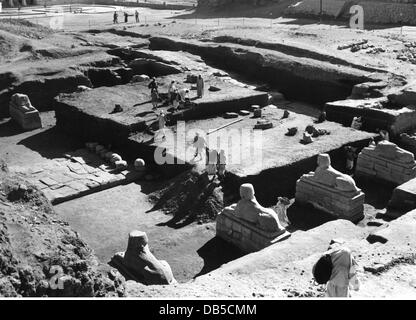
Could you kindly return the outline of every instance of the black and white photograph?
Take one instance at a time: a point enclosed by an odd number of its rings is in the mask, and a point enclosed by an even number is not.
[[[223,316],[252,317],[264,312],[263,304],[293,301],[324,301],[328,305],[337,300],[416,300],[416,0],[0,0],[0,301],[133,300],[162,319],[177,316],[183,318]]]

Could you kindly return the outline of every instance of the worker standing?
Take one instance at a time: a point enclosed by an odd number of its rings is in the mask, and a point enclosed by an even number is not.
[[[202,98],[204,93],[204,81],[201,75],[199,75],[197,79],[197,96],[198,98]]]
[[[207,146],[206,140],[201,136],[200,136],[198,132],[197,132],[195,137],[194,138],[193,144],[195,148],[195,152],[194,159],[195,160],[199,154],[200,157],[200,160],[202,160],[202,153]]]
[[[156,110],[157,108],[159,97],[159,96],[156,89],[151,89],[151,96],[152,106],[152,110]]]
[[[153,78],[152,76],[151,81],[148,85],[148,88],[152,91],[154,88],[158,94],[158,86],[154,77]]]

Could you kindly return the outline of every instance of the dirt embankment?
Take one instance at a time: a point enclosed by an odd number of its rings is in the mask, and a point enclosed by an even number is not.
[[[57,217],[51,205],[42,193],[19,177],[7,172],[7,166],[0,159],[0,296],[10,297],[21,296],[25,297],[58,296],[66,297],[71,296],[96,297],[113,296],[124,296],[124,279],[116,272],[112,272],[108,275],[100,272],[100,267],[90,248],[68,225]]]
[[[11,19],[0,21],[0,118],[8,117],[8,106],[11,96],[15,93],[22,93],[28,95],[33,105],[40,111],[51,110],[54,97],[61,93],[68,93],[76,91],[79,86],[95,87],[106,85],[113,85],[128,82],[131,77],[129,70],[118,58],[106,53],[104,49],[91,43],[87,43],[65,35],[54,33],[49,29],[24,20]],[[80,46],[76,45],[77,41],[81,41]]]
[[[19,56],[30,56],[30,53],[33,49],[32,40],[40,40],[54,32],[50,29],[39,25],[36,25],[24,19],[0,19],[0,64],[10,59],[15,59]]]
[[[151,198],[155,205],[153,209],[162,210],[174,216],[174,218],[169,222],[173,225],[177,225],[190,223],[194,221],[205,222],[215,219],[216,215],[224,208],[223,193],[218,180],[213,180],[205,173],[201,174],[195,170],[191,170],[183,173],[172,179],[164,189],[153,194]]]
[[[185,41],[173,38],[153,37],[150,40],[150,49],[157,50],[185,51],[198,55],[215,66],[225,70],[235,72],[244,77],[270,84],[284,94],[286,98],[315,103],[321,103],[347,98],[351,93],[352,87],[357,84],[370,81],[378,81],[379,75],[368,76],[368,72],[347,66],[333,64],[329,61],[316,60],[315,57],[302,57],[277,51],[277,48],[267,49],[231,43],[221,44],[191,40]]]

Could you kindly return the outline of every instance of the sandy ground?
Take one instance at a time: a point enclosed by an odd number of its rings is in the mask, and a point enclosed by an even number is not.
[[[42,164],[46,164],[50,159],[60,157],[66,152],[75,150],[83,145],[78,142],[67,135],[58,132],[55,128],[55,113],[53,111],[41,113],[41,118],[43,127],[32,131],[22,132],[16,123],[8,119],[0,120],[0,155],[8,164],[11,171],[20,167],[42,166]]]
[[[351,293],[353,298],[362,298],[367,299],[374,297],[374,293],[377,293],[378,298],[399,299],[414,299],[416,291],[416,265],[405,264],[404,265],[400,265],[378,276],[371,274],[360,274],[361,282],[365,285],[362,285],[359,291]]]
[[[108,262],[115,253],[126,249],[129,232],[136,229],[146,232],[149,238],[149,246],[156,258],[166,260],[172,268],[175,277],[178,281],[183,282],[191,279],[195,276],[209,271],[225,262],[229,261],[233,255],[229,246],[218,239],[214,239],[215,235],[215,223],[210,223],[199,225],[194,223],[178,229],[173,229],[165,225],[172,217],[160,211],[152,211],[152,205],[147,196],[149,188],[155,188],[148,183],[133,183],[128,185],[121,186],[57,205],[55,209],[58,215],[70,224],[81,236],[95,252],[99,260],[104,263]]]

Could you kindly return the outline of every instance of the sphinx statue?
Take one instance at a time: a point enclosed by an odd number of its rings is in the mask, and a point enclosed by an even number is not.
[[[151,252],[148,245],[148,238],[145,232],[135,230],[135,231],[130,232],[126,252],[117,253],[112,260],[112,264],[122,273],[129,275],[136,280],[148,285],[164,285],[176,283],[171,269],[169,265],[166,261],[157,259]]]
[[[33,107],[27,95],[17,93],[12,95],[9,106],[9,112],[11,117],[25,130],[30,130],[42,127],[41,121],[38,110]]]
[[[403,149],[399,147],[395,144],[386,140],[382,140],[375,146],[373,146],[375,153],[379,156],[387,159],[392,160],[403,163],[414,163],[415,159],[413,153]]]
[[[37,111],[35,110],[37,109],[33,107],[27,95],[16,93],[18,94],[14,94],[11,98],[11,103],[10,101],[11,106],[23,112]]]
[[[232,210],[234,215],[240,219],[247,221],[255,225],[259,228],[266,231],[271,232],[281,232],[285,230],[280,222],[278,217],[276,213],[273,209],[267,208],[262,207],[256,200],[255,195],[254,188],[252,184],[247,183],[240,186],[240,194],[241,200],[237,203],[227,208]]]
[[[319,154],[318,156],[317,163],[318,165],[315,172],[304,175],[303,178],[309,179],[340,191],[347,192],[358,192],[359,190],[357,187],[353,178],[346,174],[344,174],[335,169],[331,165],[331,160],[329,154]]]

